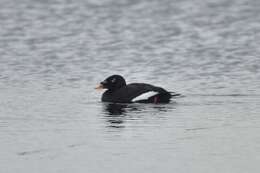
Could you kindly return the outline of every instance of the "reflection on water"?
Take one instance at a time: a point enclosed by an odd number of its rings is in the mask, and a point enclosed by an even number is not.
[[[125,127],[124,126],[123,124],[125,120],[125,115],[127,111],[126,110],[127,106],[128,105],[124,104],[108,103],[104,103],[106,104],[103,104],[104,108],[105,118],[108,123],[109,123],[108,127],[121,128]]]
[[[104,103],[105,111],[108,115],[121,115],[125,113],[126,112],[125,108],[126,109],[128,105],[127,104],[111,103]]]
[[[152,115],[150,114],[157,115],[159,119],[160,118],[162,114],[172,110],[173,109],[175,109],[175,102],[172,103],[168,104],[147,104],[133,103],[129,104],[113,103],[103,103],[103,108],[104,116],[105,120],[109,123],[108,127],[111,127],[120,128],[124,127],[124,122],[127,120],[132,120],[137,119],[143,116],[147,116],[148,117]]]

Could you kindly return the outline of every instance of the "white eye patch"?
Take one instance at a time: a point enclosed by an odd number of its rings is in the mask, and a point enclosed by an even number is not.
[[[116,82],[116,78],[114,78],[110,81],[113,83],[115,83]]]

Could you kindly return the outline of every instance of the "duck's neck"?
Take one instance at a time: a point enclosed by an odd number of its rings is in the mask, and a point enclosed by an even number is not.
[[[123,87],[126,85],[124,85],[120,87],[110,88],[107,90],[109,93],[113,93],[114,91],[118,90]]]

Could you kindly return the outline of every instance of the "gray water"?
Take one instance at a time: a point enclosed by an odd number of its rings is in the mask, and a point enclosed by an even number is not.
[[[98,0],[0,0],[0,173],[7,173],[89,173],[118,172],[137,173],[256,173],[260,172],[260,14],[260,0],[254,0]],[[128,82],[145,82],[161,86],[169,90],[181,93],[184,97],[176,98],[169,104],[131,104],[125,105],[105,104],[100,101],[102,93],[93,89],[97,84],[111,74],[122,74]]]

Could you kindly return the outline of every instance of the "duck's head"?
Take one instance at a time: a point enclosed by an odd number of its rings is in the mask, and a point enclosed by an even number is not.
[[[124,86],[126,86],[126,84],[125,80],[122,76],[118,75],[114,75],[110,76],[107,78],[96,87],[95,89],[102,89],[115,90],[120,88]]]

